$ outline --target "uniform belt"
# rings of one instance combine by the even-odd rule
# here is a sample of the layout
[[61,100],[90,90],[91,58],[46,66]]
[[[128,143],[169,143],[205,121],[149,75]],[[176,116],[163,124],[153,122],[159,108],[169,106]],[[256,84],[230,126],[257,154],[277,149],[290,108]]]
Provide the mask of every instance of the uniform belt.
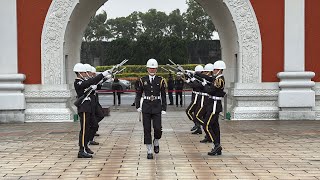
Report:
[[220,97],[214,96],[209,96],[210,99],[217,100],[222,100],[224,98]]
[[206,93],[193,91],[194,94],[203,95],[204,96],[208,96],[208,94]]
[[151,100],[152,101],[158,99],[160,99],[160,96],[144,96],[144,99]]

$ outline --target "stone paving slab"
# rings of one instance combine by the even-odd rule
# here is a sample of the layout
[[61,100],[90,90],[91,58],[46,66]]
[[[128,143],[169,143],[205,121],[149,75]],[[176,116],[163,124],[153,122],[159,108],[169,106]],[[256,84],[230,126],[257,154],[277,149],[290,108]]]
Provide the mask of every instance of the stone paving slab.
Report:
[[190,130],[192,124],[186,117],[183,111],[172,111],[163,117],[163,136],[160,142],[160,153],[155,155],[155,159],[151,160],[146,159],[146,149],[143,143],[143,132],[142,123],[138,121],[138,114],[134,112],[113,112],[101,122],[99,132],[101,136],[95,138],[101,145],[91,147],[95,154],[93,159],[77,159],[78,145],[79,122],[69,123],[37,123],[15,124],[0,124],[0,179],[112,179],[118,180],[125,179],[162,179],[167,180],[176,179],[285,179],[320,179],[320,121],[220,121],[222,136],[223,156],[208,156],[207,153],[213,145],[198,143],[205,135],[191,135]]

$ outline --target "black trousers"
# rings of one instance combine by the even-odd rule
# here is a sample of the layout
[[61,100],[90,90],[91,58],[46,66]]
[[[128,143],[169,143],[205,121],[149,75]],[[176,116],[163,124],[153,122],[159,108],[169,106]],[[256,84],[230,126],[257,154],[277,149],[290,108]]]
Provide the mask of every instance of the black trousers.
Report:
[[208,136],[212,141],[215,144],[220,144],[220,135],[219,118],[219,112],[213,113],[215,112],[211,112],[211,113],[206,115],[205,122],[205,123],[203,127],[204,130]]
[[169,100],[170,104],[173,104],[173,94],[172,90],[169,90],[168,92]]
[[178,100],[178,95],[180,98],[180,105],[182,106],[183,101],[182,98],[182,92],[181,91],[183,90],[177,90],[181,92],[177,92],[175,93],[176,99],[176,105],[178,106],[179,105]]
[[121,103],[121,93],[117,92],[119,93],[113,92],[113,102],[115,106],[116,104],[116,94],[118,99],[117,100],[118,105],[122,104]]
[[82,113],[78,113],[78,114],[80,118],[80,129],[81,127],[79,134],[79,144],[80,150],[82,150],[87,147],[89,140],[93,138],[94,134],[94,132],[92,126],[94,123],[94,116],[92,113],[84,112],[80,112]]
[[[194,122],[196,125],[195,114],[195,110],[197,106],[197,99],[194,98],[196,97],[193,93],[192,95],[191,102],[187,108],[186,109],[186,113],[189,119],[190,120]],[[198,99],[198,96],[197,97]]]
[[98,130],[99,128],[99,122],[104,118],[103,109],[102,111],[102,106],[98,103],[95,109],[94,108],[95,112],[92,122],[91,120],[91,130],[93,134],[94,135],[90,137],[89,141],[93,141],[94,136]]
[[151,127],[151,123],[152,121],[154,132],[154,138],[157,139],[161,139],[162,133],[162,132],[161,113],[153,114],[146,113],[142,113],[143,119],[144,137],[144,144],[152,144]]

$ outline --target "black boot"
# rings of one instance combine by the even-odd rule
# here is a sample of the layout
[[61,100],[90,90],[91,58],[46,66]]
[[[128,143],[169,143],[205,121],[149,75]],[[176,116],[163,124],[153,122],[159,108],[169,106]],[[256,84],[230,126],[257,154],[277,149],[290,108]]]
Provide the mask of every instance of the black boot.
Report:
[[89,154],[84,151],[79,151],[78,154],[78,158],[92,158],[92,155]]
[[92,145],[99,145],[99,143],[93,140],[94,141],[90,141],[89,144]]
[[202,134],[202,132],[201,128],[197,128],[197,130],[191,133],[194,134]]
[[218,155],[222,155],[222,148],[220,144],[216,144],[214,148],[209,152],[208,151],[208,155],[213,156]]
[[211,139],[206,136],[205,137],[204,139],[199,142],[202,143],[212,142]]
[[153,159],[153,154],[151,153],[149,154],[147,154],[147,159]]
[[85,150],[86,153],[89,154],[94,154],[94,152],[88,147],[86,147]]
[[[159,152],[159,146],[154,146],[154,151],[157,155]],[[153,145],[154,143],[155,139],[154,141],[153,139]]]
[[195,124],[191,129],[190,131],[193,131],[197,129],[198,128]]

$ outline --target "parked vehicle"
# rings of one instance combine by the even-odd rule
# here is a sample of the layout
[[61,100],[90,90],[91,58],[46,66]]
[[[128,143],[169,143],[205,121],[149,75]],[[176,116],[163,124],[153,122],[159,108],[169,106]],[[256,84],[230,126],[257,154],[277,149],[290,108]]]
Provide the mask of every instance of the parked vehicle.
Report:
[[[129,90],[131,89],[131,85],[130,81],[124,80],[123,79],[119,79],[119,83],[122,87],[123,90],[126,91],[124,90]],[[112,86],[114,79],[107,81],[103,83],[101,89],[104,90],[112,90]]]

